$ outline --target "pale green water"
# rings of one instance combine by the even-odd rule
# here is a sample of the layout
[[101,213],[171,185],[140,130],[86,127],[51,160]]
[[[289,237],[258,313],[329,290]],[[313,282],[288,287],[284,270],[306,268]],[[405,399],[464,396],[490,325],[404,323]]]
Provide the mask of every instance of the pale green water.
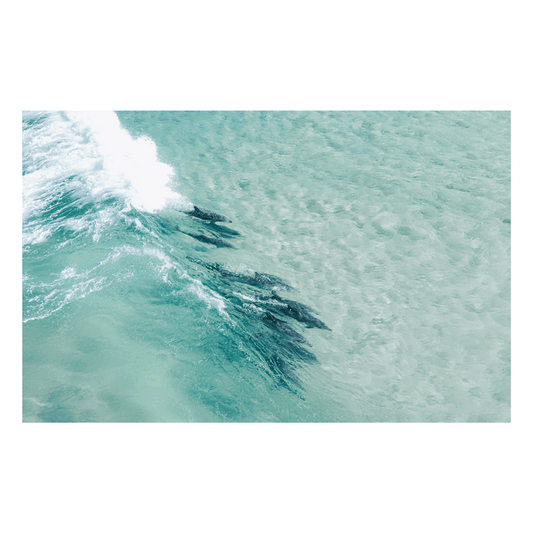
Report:
[[[24,225],[24,420],[29,421],[462,421],[510,421],[510,112],[119,112],[117,116],[132,137],[147,136],[157,147],[158,167],[151,143],[126,136],[123,144],[109,148],[107,138],[118,138],[118,126],[111,121],[100,128],[105,138],[76,115],[43,114],[41,123],[27,127],[24,139],[26,214]],[[216,262],[229,271],[266,273],[280,278],[299,292],[277,291],[280,297],[307,305],[331,330],[312,328],[288,317],[281,318],[313,345],[300,344],[264,326],[257,298],[266,299],[272,291],[249,286],[205,266]],[[222,248],[190,238],[190,234],[213,234],[210,225],[184,214],[192,204],[230,217],[232,224],[218,224],[241,234],[215,233],[236,248]],[[319,361],[293,362],[302,348]],[[168,187],[179,193],[173,195],[163,184],[174,168]],[[142,161],[131,155],[148,152]],[[286,341],[297,351],[285,352]],[[27,115],[25,125],[39,116]]]

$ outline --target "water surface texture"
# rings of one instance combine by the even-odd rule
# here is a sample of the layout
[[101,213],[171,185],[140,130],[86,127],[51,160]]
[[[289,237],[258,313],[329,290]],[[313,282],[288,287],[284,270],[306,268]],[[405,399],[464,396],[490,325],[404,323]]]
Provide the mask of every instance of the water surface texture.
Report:
[[25,112],[23,122],[23,421],[35,422],[510,422],[510,112]]

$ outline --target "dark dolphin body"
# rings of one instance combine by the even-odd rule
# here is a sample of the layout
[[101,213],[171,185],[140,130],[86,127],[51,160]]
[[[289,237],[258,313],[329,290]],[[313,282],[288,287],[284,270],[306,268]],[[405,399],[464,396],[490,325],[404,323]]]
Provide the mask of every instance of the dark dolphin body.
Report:
[[224,278],[236,281],[259,288],[280,291],[295,291],[297,290],[285,283],[280,279],[272,275],[264,274],[256,272],[252,275],[243,274],[230,271],[227,270],[217,263],[209,264],[204,262],[204,266],[212,270],[219,272]]
[[[291,322],[281,319],[286,317],[299,322],[309,328],[330,329],[326,324],[311,314],[313,310],[298,302],[284,299],[277,295],[278,291],[292,292],[297,290],[274,275],[251,271],[242,273],[229,270],[218,263],[208,263],[189,256],[188,259],[214,272],[215,276],[208,276],[205,281],[232,303],[233,311],[244,314],[249,343],[262,360],[261,367],[267,370],[278,385],[286,388],[295,394],[300,395],[295,389],[304,389],[298,374],[302,365],[318,362],[316,356],[303,345],[311,346],[308,340],[291,326]],[[225,216],[194,206],[193,210],[185,213],[197,219],[194,223],[194,229],[187,227],[187,232],[174,225],[166,230],[181,232],[201,242],[213,245],[217,247],[236,248],[221,238],[230,239],[241,234],[218,223],[231,221]],[[196,228],[200,229],[201,233],[196,234]]]
[[310,346],[310,344],[307,339],[293,329],[285,322],[281,320],[276,318],[273,314],[267,311],[260,317],[263,322],[269,327],[277,331],[285,336],[290,338],[298,342],[306,344]]
[[231,223],[232,221],[226,217],[222,215],[202,209],[194,205],[192,211],[187,212],[188,215],[205,220],[215,222],[227,222]]
[[332,331],[326,324],[317,318],[310,314],[311,309],[301,303],[294,301],[282,299],[277,295],[275,294],[267,300],[260,300],[261,305],[265,306],[271,309],[282,313],[291,318],[303,323],[309,328],[313,327]]
[[256,286],[266,289],[277,291],[282,291],[293,292],[297,290],[289,285],[284,283],[282,280],[272,275],[263,274],[255,272],[255,276],[251,279],[249,283]]
[[250,275],[248,274],[234,272],[226,269],[218,263],[209,263],[188,257],[188,259],[203,266],[208,269],[216,272],[220,274],[221,280],[227,284],[232,281],[243,283],[250,286],[268,290],[293,292],[297,290],[281,280],[281,279],[269,274],[264,274],[256,272]]
[[[237,231],[216,224],[216,222],[227,222],[231,223],[233,221],[222,215],[202,209],[194,205],[193,211],[185,212],[189,215],[210,223],[203,227],[212,233],[222,234],[230,238],[240,235]],[[234,246],[223,240],[217,237],[212,237],[201,234],[188,233],[179,229],[179,226],[175,229],[201,242],[212,244],[218,247],[235,248]]]

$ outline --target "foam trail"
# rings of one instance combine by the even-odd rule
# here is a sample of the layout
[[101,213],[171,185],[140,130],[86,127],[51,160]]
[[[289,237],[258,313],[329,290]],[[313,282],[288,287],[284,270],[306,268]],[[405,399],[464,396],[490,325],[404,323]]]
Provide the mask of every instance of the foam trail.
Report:
[[158,160],[156,143],[146,137],[132,138],[121,125],[116,114],[112,111],[92,112],[43,113],[25,113],[24,118],[28,120],[41,119],[40,123],[23,131],[24,159],[24,217],[41,212],[52,196],[59,196],[65,187],[65,182],[70,180],[69,188],[75,191],[80,198],[92,198],[99,200],[114,195],[124,198],[127,205],[143,211],[153,212],[167,207],[184,211],[193,209],[193,203],[169,187],[174,171],[172,167]]
[[93,139],[96,146],[96,155],[95,170],[102,169],[103,173],[94,172],[91,177],[93,192],[98,192],[111,184],[124,192],[133,207],[146,211],[153,212],[166,207],[171,207],[181,210],[192,209],[192,203],[182,196],[168,187],[170,179],[175,175],[173,168],[158,160],[156,144],[150,139],[142,136],[134,140],[121,126],[117,115],[113,112],[72,112],[67,114],[80,130],[85,131],[87,136]]
[[[29,253],[33,245],[42,244],[55,234],[65,231],[71,238],[88,233],[94,242],[99,242],[101,236],[121,219],[121,213],[133,209],[152,213],[167,208],[190,212],[194,208],[193,204],[170,187],[175,173],[172,167],[158,160],[156,144],[145,135],[135,139],[122,127],[116,114],[112,111],[24,112],[23,117],[23,245]],[[79,277],[71,264],[67,264],[53,283],[54,291],[28,300],[25,321],[46,317],[71,302],[101,288],[106,277],[101,276],[95,280],[82,280],[77,286],[66,282],[71,278]],[[124,254],[150,256],[160,262],[159,274],[164,282],[168,282],[168,272],[172,267],[192,282],[190,292],[225,316],[224,303],[216,293],[209,294],[202,284],[186,275],[181,266],[169,259],[162,251],[149,247],[140,249],[124,246],[116,249],[87,273]],[[71,241],[60,236],[55,246],[56,251]],[[144,229],[139,221],[135,218],[136,227]],[[112,199],[112,205],[102,203]]]

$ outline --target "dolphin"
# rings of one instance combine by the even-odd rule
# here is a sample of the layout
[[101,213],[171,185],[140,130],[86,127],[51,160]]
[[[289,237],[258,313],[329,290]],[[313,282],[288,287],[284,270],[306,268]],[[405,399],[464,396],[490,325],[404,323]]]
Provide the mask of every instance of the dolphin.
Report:
[[283,282],[278,278],[272,275],[263,274],[255,272],[255,275],[253,279],[252,284],[258,286],[262,288],[274,290],[279,291],[283,291],[292,292],[297,290],[289,285]]
[[269,327],[298,342],[306,344],[311,346],[307,339],[300,334],[294,330],[285,322],[281,320],[276,318],[273,314],[267,311],[260,317],[263,322]]
[[233,238],[233,236],[241,236],[241,234],[237,231],[229,228],[225,226],[218,225],[213,223],[207,223],[205,225],[209,231],[214,231],[218,233],[224,235],[229,237],[227,238]]
[[173,230],[184,234],[189,236],[201,242],[212,244],[218,247],[235,248],[234,246],[221,239],[206,236],[201,234],[197,234],[189,233],[180,229],[179,225],[175,225]]
[[201,242],[202,242],[214,245],[218,247],[222,247],[231,248],[235,249],[235,246],[221,239],[209,237],[199,234],[193,234],[178,230],[179,231]]
[[313,327],[332,331],[326,324],[317,318],[310,314],[311,309],[303,304],[295,301],[287,300],[281,298],[274,293],[269,300],[260,300],[259,303],[264,306],[269,307],[270,309],[278,311],[300,322],[305,324],[308,329]]
[[241,282],[251,286],[278,291],[288,291],[286,292],[296,291],[296,289],[285,283],[281,279],[269,274],[264,274],[252,271],[254,274],[249,274],[233,272],[226,269],[218,263],[206,263],[190,258],[192,260],[211,270],[218,272],[224,278],[229,280]]
[[214,222],[227,222],[231,223],[232,221],[226,217],[222,215],[202,209],[195,205],[193,205],[194,210],[185,212],[189,215],[200,219],[209,221]]

